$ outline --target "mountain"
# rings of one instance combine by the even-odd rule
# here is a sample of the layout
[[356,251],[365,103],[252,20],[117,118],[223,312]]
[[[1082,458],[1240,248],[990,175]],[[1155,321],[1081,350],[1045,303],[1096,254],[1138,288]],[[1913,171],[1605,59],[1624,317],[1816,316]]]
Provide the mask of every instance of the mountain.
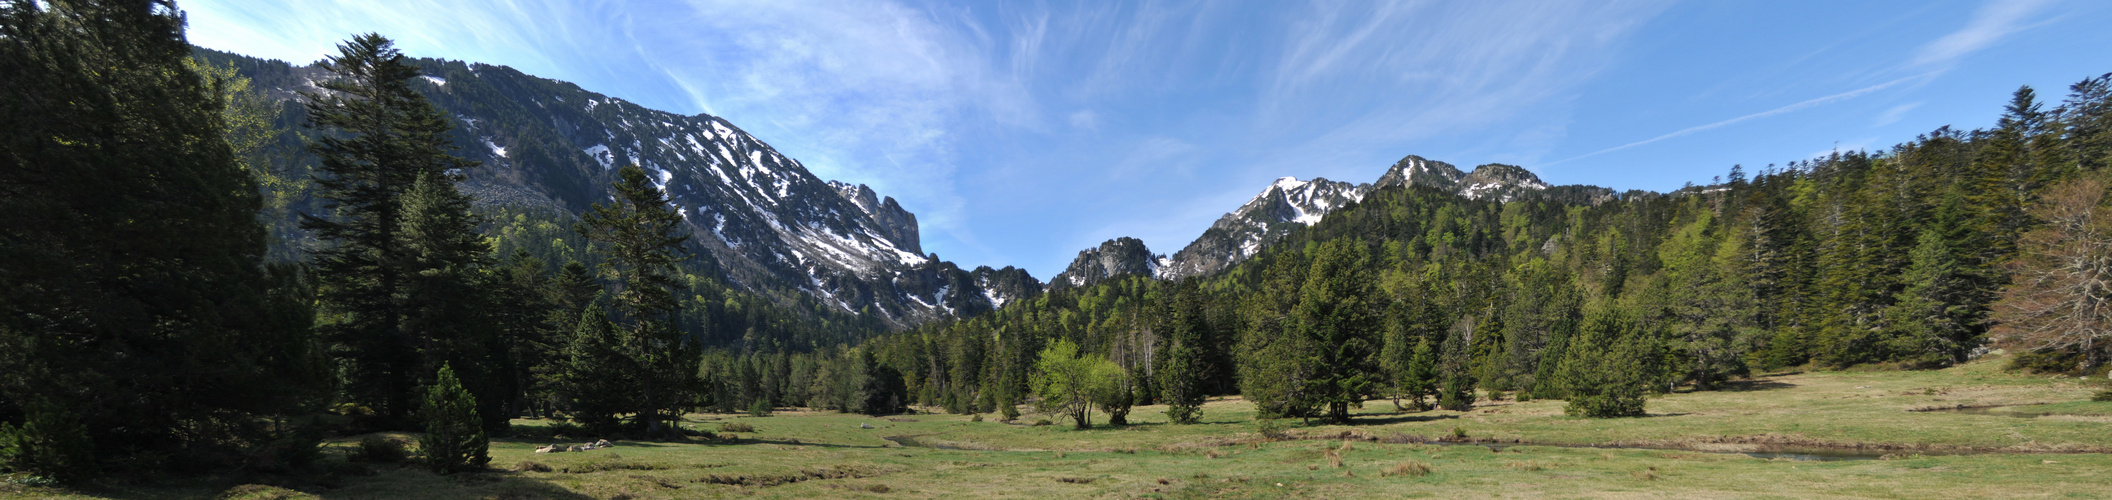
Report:
[[1374,184],[1353,184],[1318,178],[1306,182],[1290,177],[1278,178],[1240,208],[1221,217],[1198,238],[1170,257],[1155,257],[1141,241],[1123,237],[1083,251],[1065,271],[1052,280],[1051,286],[1083,286],[1119,274],[1145,274],[1165,279],[1207,275],[1231,267],[1271,245],[1290,232],[1317,223],[1325,214],[1361,200],[1371,191],[1389,187],[1415,185],[1430,187],[1472,199],[1494,198],[1503,202],[1540,199],[1593,203],[1611,200],[1615,193],[1607,188],[1580,185],[1550,186],[1522,167],[1503,164],[1486,164],[1466,173],[1447,163],[1409,155],[1389,167]]
[[1134,274],[1158,276],[1166,258],[1153,255],[1142,241],[1131,237],[1120,237],[1105,242],[1097,247],[1080,251],[1078,255],[1065,271],[1053,277],[1048,285],[1050,289],[1077,287],[1087,287],[1112,277]]
[[[1081,251],[1069,267],[1045,285],[1020,268],[966,270],[922,251],[917,215],[867,186],[819,179],[802,165],[722,117],[668,113],[501,66],[433,59],[417,59],[425,75],[413,85],[455,121],[454,140],[461,155],[484,164],[468,172],[462,187],[488,209],[527,209],[574,215],[611,195],[608,188],[617,166],[637,165],[649,172],[686,220],[704,270],[742,289],[791,302],[804,296],[840,312],[872,316],[897,327],[941,317],[969,317],[1055,289],[1088,286],[1119,275],[1143,275],[1166,279],[1212,274],[1247,259],[1293,231],[1317,223],[1327,213],[1358,202],[1371,190],[1420,184],[1467,197],[1510,201],[1546,197],[1594,202],[1612,198],[1612,190],[1588,186],[1549,186],[1523,167],[1488,163],[1466,173],[1446,163],[1409,155],[1391,166],[1375,183],[1355,184],[1324,179],[1279,178],[1171,257],[1152,253],[1142,241],[1124,237]],[[200,49],[196,53],[211,64],[233,66],[281,106],[279,147],[296,153],[279,154],[273,168],[302,173],[299,92],[321,92],[315,83],[332,77],[321,68]],[[290,223],[298,212],[323,213],[318,200],[304,199],[270,218],[285,256],[317,244]]]
[[[461,187],[485,206],[552,210],[575,214],[608,197],[616,166],[637,165],[648,171],[688,223],[692,243],[725,281],[768,296],[808,295],[844,312],[874,314],[895,325],[907,325],[942,316],[971,316],[1040,292],[1040,284],[1019,269],[965,271],[922,251],[916,215],[867,186],[820,180],[801,164],[727,120],[706,114],[684,115],[655,110],[559,81],[531,76],[508,67],[419,58],[425,76],[413,85],[454,120],[457,154],[484,164],[470,171]],[[332,77],[316,65],[299,66],[200,49],[201,56],[216,64],[233,64],[259,88],[297,112],[298,92],[320,92],[314,82]]]
[[1278,179],[1238,209],[1223,216],[1194,241],[1171,257],[1158,276],[1169,279],[1210,274],[1251,257],[1293,230],[1316,223],[1327,213],[1348,204],[1361,201],[1370,188],[1369,184],[1353,184],[1317,178],[1307,182],[1284,176]]

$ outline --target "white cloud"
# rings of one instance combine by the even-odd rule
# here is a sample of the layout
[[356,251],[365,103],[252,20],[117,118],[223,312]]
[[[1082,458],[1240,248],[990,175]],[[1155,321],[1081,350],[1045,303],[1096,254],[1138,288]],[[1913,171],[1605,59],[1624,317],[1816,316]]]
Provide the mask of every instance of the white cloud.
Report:
[[1098,129],[1098,115],[1093,110],[1080,110],[1069,115],[1068,120],[1071,126],[1078,129],[1088,131],[1094,131]]
[[1963,28],[1924,45],[1910,62],[1914,65],[1935,65],[1948,63],[1958,58],[1989,46],[2009,35],[2030,27],[2025,24],[2029,18],[2053,4],[2054,0],[1992,0],[1978,10]]
[[1874,127],[1880,127],[1898,122],[1908,113],[1924,104],[1923,100],[1895,106],[1878,115],[1872,125]]

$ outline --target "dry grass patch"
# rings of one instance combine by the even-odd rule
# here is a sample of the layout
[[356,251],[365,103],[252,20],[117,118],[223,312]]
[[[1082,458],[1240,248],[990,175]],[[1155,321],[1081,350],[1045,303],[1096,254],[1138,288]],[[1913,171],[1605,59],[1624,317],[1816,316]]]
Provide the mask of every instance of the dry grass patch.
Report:
[[1431,466],[1422,462],[1414,460],[1408,460],[1399,463],[1381,473],[1382,477],[1400,476],[1423,477],[1429,475],[1432,471]]

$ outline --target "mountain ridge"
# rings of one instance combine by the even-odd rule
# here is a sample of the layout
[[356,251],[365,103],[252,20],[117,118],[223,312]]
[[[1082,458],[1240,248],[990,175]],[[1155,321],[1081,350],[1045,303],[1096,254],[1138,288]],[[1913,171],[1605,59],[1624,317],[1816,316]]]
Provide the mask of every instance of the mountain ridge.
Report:
[[1258,253],[1290,232],[1313,225],[1331,212],[1363,200],[1368,193],[1388,187],[1426,186],[1471,199],[1494,198],[1502,203],[1540,198],[1597,203],[1612,199],[1615,193],[1611,189],[1586,185],[1551,186],[1523,167],[1497,163],[1483,164],[1467,173],[1448,163],[1409,155],[1394,163],[1373,183],[1353,184],[1317,177],[1305,182],[1292,177],[1278,178],[1237,209],[1222,216],[1194,240],[1170,257],[1153,254],[1142,242],[1125,236],[1079,252],[1070,267],[1050,280],[1052,285],[1083,286],[1122,274],[1143,274],[1170,280],[1211,274],[1225,269]]

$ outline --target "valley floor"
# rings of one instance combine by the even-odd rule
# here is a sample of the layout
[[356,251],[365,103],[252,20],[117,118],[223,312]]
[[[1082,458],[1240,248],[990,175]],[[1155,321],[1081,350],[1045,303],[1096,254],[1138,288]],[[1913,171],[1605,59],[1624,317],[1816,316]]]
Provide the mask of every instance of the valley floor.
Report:
[[[764,417],[693,415],[685,425],[708,431],[734,421],[755,428],[722,441],[687,443],[619,442],[614,448],[573,453],[535,454],[545,440],[494,440],[492,472],[439,477],[416,468],[388,467],[328,485],[291,484],[295,489],[266,486],[104,486],[78,491],[0,485],[0,496],[162,498],[667,498],[790,497],[1239,498],[1564,497],[1773,498],[2092,497],[2112,495],[2112,404],[2086,402],[2106,381],[2007,374],[1997,369],[2006,360],[1988,359],[1943,371],[1794,373],[1762,376],[1723,391],[1680,393],[1649,399],[1649,417],[1601,420],[1566,417],[1560,401],[1487,402],[1468,412],[1394,413],[1391,401],[1368,402],[1351,425],[1310,425],[1284,419],[1279,439],[1260,434],[1250,405],[1235,398],[1207,404],[1201,425],[1169,426],[1157,405],[1133,412],[1133,425],[1074,431],[1069,425],[1029,426],[940,413],[877,418],[828,412],[790,411]],[[519,420],[529,430],[548,421]]]

